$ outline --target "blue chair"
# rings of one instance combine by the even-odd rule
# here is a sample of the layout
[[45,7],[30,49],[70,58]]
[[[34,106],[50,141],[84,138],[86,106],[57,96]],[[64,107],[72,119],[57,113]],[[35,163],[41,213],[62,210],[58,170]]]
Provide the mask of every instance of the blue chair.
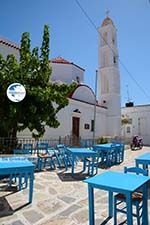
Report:
[[37,149],[38,163],[37,168],[38,166],[38,171],[40,171],[48,165],[48,167],[49,165],[51,169],[55,169],[56,168],[55,165],[54,158],[54,154],[51,154],[49,150],[48,151],[49,145],[50,144],[43,142],[39,142],[41,143],[37,143]]
[[80,146],[84,148],[87,148],[87,140],[80,140]]
[[[137,218],[137,225],[143,224],[141,223],[140,222],[142,217],[143,209],[143,197],[142,192],[141,194],[139,189],[138,192],[134,192],[132,195],[132,207],[133,205],[136,209],[136,213],[133,213],[132,215]],[[122,213],[127,214],[126,203],[126,196],[123,194],[122,194],[119,193],[114,196],[114,225],[117,225],[117,212],[118,212]],[[141,168],[135,167],[128,167],[130,168],[124,167],[124,172],[127,173],[129,172],[134,173],[138,175],[141,175],[148,176],[148,170],[145,170]]]
[[70,156],[68,155],[67,151],[67,147],[63,144],[58,144],[57,143],[56,148],[55,154],[58,162],[58,166],[61,167],[65,167],[67,171],[69,165],[70,166],[72,165],[72,161]]
[[116,145],[116,161],[115,159],[117,165],[118,164],[119,164],[123,162],[124,160],[124,144],[120,144],[122,143]]
[[107,167],[111,167],[112,165],[116,164],[116,146],[113,142],[110,147],[110,149],[100,151],[101,156],[102,160],[102,163],[106,165]]
[[29,153],[32,154],[33,148],[33,147],[32,143],[24,143],[23,146],[23,150],[28,150]]
[[31,155],[32,154],[32,150],[26,149],[13,149],[13,154],[18,155],[16,154],[25,155]]
[[86,168],[88,168],[88,174],[89,176],[93,176],[97,174],[98,170],[98,167],[101,160],[101,158],[100,154],[96,153],[98,154],[92,159],[91,157],[89,158],[84,159],[84,163]]

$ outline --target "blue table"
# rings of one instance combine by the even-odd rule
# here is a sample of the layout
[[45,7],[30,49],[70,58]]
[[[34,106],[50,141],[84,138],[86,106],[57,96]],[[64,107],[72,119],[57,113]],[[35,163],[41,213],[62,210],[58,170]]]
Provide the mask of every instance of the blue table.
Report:
[[132,192],[133,192],[137,189],[142,186],[143,192],[143,208],[144,206],[143,213],[143,225],[148,225],[148,197],[147,184],[150,179],[150,178],[146,177],[147,176],[142,176],[131,174],[120,173],[120,172],[109,171],[98,175],[97,175],[91,178],[86,179],[85,181],[88,185],[88,189],[89,207],[89,225],[93,225],[95,224],[94,213],[94,188],[102,189],[108,191],[109,193],[109,217],[113,217],[113,192],[116,192],[121,193],[126,195],[127,203],[127,224],[129,225],[133,225],[132,210]]
[[112,153],[113,155],[112,148],[112,143],[108,143],[106,144],[97,144],[93,146],[93,150],[97,152],[101,155],[101,159],[104,164],[105,161],[107,166],[111,166],[112,162]]
[[150,153],[145,153],[145,154],[138,156],[140,157],[135,158],[136,164],[136,165],[138,168],[141,163],[143,165],[143,169],[147,169],[148,167],[149,164],[150,166]]
[[120,147],[120,144],[116,143],[118,144],[108,143],[106,144],[97,144],[93,146],[93,149],[99,151],[110,151],[111,150],[113,145],[117,146],[115,147]]
[[[67,148],[68,155],[69,153],[72,157],[72,177],[74,174],[74,170],[75,160],[77,157],[80,158],[92,157],[93,162],[94,164],[94,159],[97,155],[97,153],[89,149],[85,148]],[[83,172],[85,169],[85,162],[84,165]]]
[[8,176],[12,177],[17,174],[20,178],[19,186],[19,190],[21,190],[21,178],[25,176],[26,174],[28,177],[30,182],[29,189],[29,203],[33,202],[32,201],[33,193],[33,189],[34,171],[34,165],[27,159],[19,157],[6,157],[8,158],[2,157],[4,158],[0,158],[0,175],[10,175]]

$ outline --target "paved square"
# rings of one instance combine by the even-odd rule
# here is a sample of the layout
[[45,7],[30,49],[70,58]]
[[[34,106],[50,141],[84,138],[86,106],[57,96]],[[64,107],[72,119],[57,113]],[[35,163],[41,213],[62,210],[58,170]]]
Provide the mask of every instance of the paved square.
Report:
[[[18,192],[0,191],[0,225],[68,225],[88,225],[88,203],[87,199],[88,195],[87,190],[87,184],[83,183],[84,176],[79,175],[75,175],[75,179],[71,178],[70,169],[66,173],[64,169],[59,169],[52,171],[43,171],[39,173],[35,173],[34,190],[33,199],[33,203],[29,205],[26,204],[27,200],[28,190],[24,189],[22,192]],[[105,225],[103,224],[113,225],[113,219],[107,220],[107,192],[100,190],[95,190],[95,211],[96,225]],[[125,150],[125,158],[124,162],[117,166],[113,166],[107,170],[122,171],[124,166],[134,166],[135,164],[134,158],[142,154],[150,151],[150,147],[144,147],[142,150],[132,151],[129,149]],[[150,189],[149,192],[149,198],[148,202],[149,206],[149,216],[150,214]],[[98,173],[103,173],[107,169],[99,169]],[[122,217],[120,213],[119,221],[122,221]],[[78,168],[81,169],[81,163]]]

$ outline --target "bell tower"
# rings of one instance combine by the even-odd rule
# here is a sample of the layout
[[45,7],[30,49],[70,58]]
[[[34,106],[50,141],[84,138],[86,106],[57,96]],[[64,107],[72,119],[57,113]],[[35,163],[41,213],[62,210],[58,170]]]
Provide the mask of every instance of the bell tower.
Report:
[[120,76],[118,62],[118,57],[117,40],[116,29],[112,20],[107,16],[102,23],[101,27],[99,29],[99,34],[98,59],[98,93],[98,100],[100,105],[107,107],[107,126],[106,131],[107,129],[107,135],[112,137],[116,136],[120,136],[121,132],[121,108],[120,87]]

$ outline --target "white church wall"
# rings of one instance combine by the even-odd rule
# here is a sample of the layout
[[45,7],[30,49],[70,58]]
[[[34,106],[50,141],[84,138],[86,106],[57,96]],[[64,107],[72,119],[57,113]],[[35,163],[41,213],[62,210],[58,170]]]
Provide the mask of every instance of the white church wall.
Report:
[[[143,106],[125,107],[122,108],[122,115],[123,115],[131,119],[132,122],[131,125],[128,124],[124,127],[123,134],[126,137],[130,137],[131,139],[134,135],[138,135],[142,137],[143,137],[143,141],[145,145],[150,145],[150,105],[143,105]],[[128,132],[128,127],[131,126],[131,130],[132,131]]]
[[72,64],[72,79],[75,81],[77,81],[77,77],[79,77],[79,83],[84,83],[84,70],[83,70],[76,66]]
[[66,64],[52,63],[51,66],[52,64],[52,69],[51,80],[56,81],[58,80],[63,81],[66,83],[71,83],[72,81],[72,66],[69,64],[70,65]]
[[[93,131],[91,131],[91,122],[94,118],[94,105],[87,104],[82,102],[78,101],[78,103],[76,103],[76,107],[78,107],[81,113],[80,119],[81,117],[80,132],[80,136],[85,139],[90,138],[88,139],[92,139],[93,135]],[[106,109],[100,107],[96,107],[96,111],[95,128],[95,137],[104,136],[106,135],[106,125],[105,127],[106,119]],[[89,124],[89,129],[85,129],[85,124]]]
[[51,63],[52,67],[52,69],[51,80],[56,81],[61,81],[69,84],[72,83],[73,79],[75,81],[77,81],[77,77],[79,77],[80,82],[83,83],[84,79],[84,71],[76,66],[72,64],[55,63]]
[[[46,131],[43,138],[45,139],[49,139],[53,138],[54,139],[58,139],[60,135],[62,137],[73,135],[72,134],[72,118],[73,116],[81,118],[80,119],[80,127],[79,129],[80,137],[85,139],[90,138],[92,139],[93,135],[93,131],[91,131],[91,122],[94,118],[94,105],[91,105],[80,101],[76,101],[72,99],[69,100],[69,105],[60,111],[57,115],[59,122],[60,120],[60,125],[57,129],[46,127]],[[97,106],[96,111],[96,124],[95,137],[104,136],[106,135],[106,125],[105,127],[106,119],[106,109]],[[28,129],[26,129],[22,132],[18,133],[18,138],[22,138],[22,137],[26,138],[30,138],[31,134]],[[89,124],[89,129],[85,129],[85,124]],[[80,113],[76,113],[73,111],[77,109],[81,112]]]
[[18,49],[16,49],[14,48],[1,43],[0,44],[0,54],[2,54],[5,59],[6,59],[8,55],[13,54],[19,62],[19,53]]

